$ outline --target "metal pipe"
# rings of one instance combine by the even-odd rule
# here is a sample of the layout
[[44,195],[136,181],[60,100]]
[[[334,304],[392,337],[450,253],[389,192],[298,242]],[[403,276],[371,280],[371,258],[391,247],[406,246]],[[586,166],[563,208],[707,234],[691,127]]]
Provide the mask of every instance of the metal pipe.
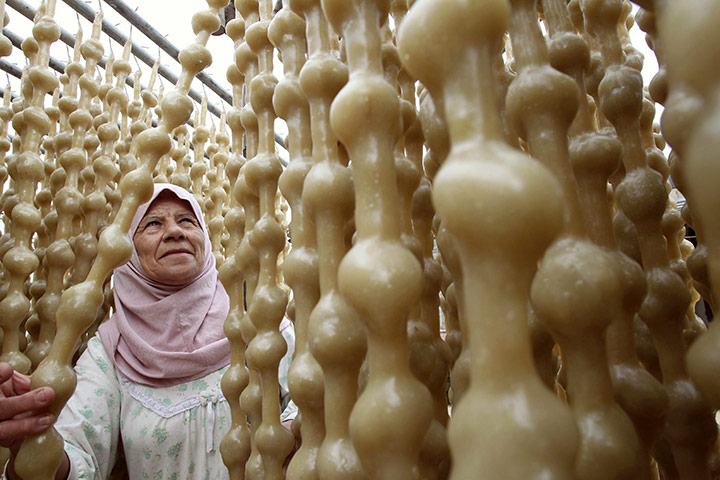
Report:
[[[131,9],[119,0],[105,0],[108,4],[125,18],[133,25],[177,61],[179,53],[178,49],[141,18]],[[212,79],[203,72],[195,76],[222,99],[232,106],[232,96]],[[6,0],[6,4],[33,22],[37,11],[22,0]],[[78,0],[62,0],[70,7],[89,21],[93,23],[96,13],[84,3]],[[127,41],[128,37],[107,21],[102,20],[102,29],[107,35],[118,43],[124,45]],[[152,68],[156,60],[142,48],[132,42],[131,47],[132,54]],[[158,73],[175,85],[179,78],[164,65],[159,64]],[[60,26],[61,34],[60,39],[70,47],[74,47],[75,37]],[[202,103],[203,97],[197,90],[191,88],[188,95],[198,103]],[[222,112],[216,105],[208,103],[207,110],[220,119]],[[284,139],[275,133],[275,142],[284,149],[287,150]],[[134,80],[128,76],[126,83],[132,87]],[[104,68],[105,62],[101,59],[100,66]]]
[[[23,39],[13,32],[4,27],[2,30],[3,35],[9,39],[14,47],[18,49],[21,49]],[[49,57],[48,66],[62,75],[65,71],[66,64],[63,62],[53,57]],[[22,69],[13,65],[8,62],[5,62],[13,67],[12,71],[4,70],[16,77],[19,78],[22,73]],[[19,72],[20,75],[16,74]]]
[[[121,0],[104,0],[104,2],[116,11],[132,25],[139,30],[159,47],[169,55],[173,60],[178,61],[179,51],[176,47],[125,3]],[[204,72],[200,72],[195,76],[199,80],[215,93],[229,105],[233,106],[232,94],[225,90],[213,79]],[[276,143],[286,150],[285,142],[279,135],[275,134],[275,139]],[[79,0],[62,0],[69,4],[77,2]]]
[[[33,21],[36,11],[21,0],[6,0],[6,4],[10,6],[28,19]],[[65,30],[62,26],[58,26],[60,30],[60,40],[71,48],[74,48],[75,40],[75,35]],[[22,39],[16,34],[4,27],[2,32],[11,42],[15,48],[21,49]],[[64,73],[65,63],[51,57],[50,62],[50,66],[61,74]],[[134,85],[134,79],[129,76],[126,80],[126,84],[132,88]],[[98,65],[104,69],[106,65],[105,59],[100,59]],[[62,70],[57,69],[62,65]]]
[[[177,48],[132,9],[125,4],[122,0],[105,0],[105,3],[114,9],[132,25],[144,34],[160,48],[171,56],[173,60],[178,61],[179,51]],[[232,106],[232,95],[224,89],[213,79],[204,72],[200,72],[195,76],[199,80],[214,92],[227,103]]]
[[[27,4],[22,0],[6,0],[6,4],[20,13],[32,21],[37,11]],[[77,12],[91,22],[94,22],[95,12],[83,3],[75,0],[62,0]],[[127,41],[128,37],[104,19],[102,25],[102,30],[111,38],[123,46]],[[145,64],[152,67],[156,60],[143,49],[132,42],[132,53]],[[158,73],[175,85],[178,79],[176,75],[163,65],[159,65]],[[74,35],[70,34],[66,32],[67,36],[61,33],[61,39],[70,46],[74,46]],[[202,103],[203,96],[194,89],[190,89],[189,96],[199,103]],[[218,107],[212,104],[208,104],[207,109],[219,119],[222,113]]]
[[22,70],[20,68],[4,59],[5,58],[0,58],[0,69],[17,78],[20,79],[22,74]]
[[[92,22],[96,13],[82,1],[76,0],[62,0],[69,6],[85,18]],[[103,19],[102,26],[102,30],[109,36],[117,42],[124,45],[128,37],[121,32],[107,21]],[[143,49],[133,42],[131,52],[148,66],[152,67],[156,60]],[[178,77],[163,65],[161,64],[157,72],[167,79],[174,85],[178,82]],[[209,111],[220,119],[221,111],[215,105],[208,103],[207,107]],[[202,103],[202,95],[195,90],[190,89],[189,96],[199,103]],[[225,98],[219,94],[224,101],[229,97],[231,102],[231,96],[225,91]],[[213,84],[221,91],[223,91],[217,84]],[[214,89],[210,84],[206,84],[209,88]],[[196,77],[200,80],[200,74]],[[175,60],[178,60],[176,55]]]

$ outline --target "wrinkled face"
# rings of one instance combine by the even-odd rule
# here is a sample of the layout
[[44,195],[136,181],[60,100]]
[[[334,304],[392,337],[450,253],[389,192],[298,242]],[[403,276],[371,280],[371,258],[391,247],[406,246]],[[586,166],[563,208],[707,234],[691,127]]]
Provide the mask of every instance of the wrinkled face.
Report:
[[196,278],[202,271],[205,263],[204,252],[204,236],[203,231],[188,202],[170,194],[160,194],[153,202],[140,222],[134,236],[134,244],[142,267],[151,279],[167,285],[183,285]]

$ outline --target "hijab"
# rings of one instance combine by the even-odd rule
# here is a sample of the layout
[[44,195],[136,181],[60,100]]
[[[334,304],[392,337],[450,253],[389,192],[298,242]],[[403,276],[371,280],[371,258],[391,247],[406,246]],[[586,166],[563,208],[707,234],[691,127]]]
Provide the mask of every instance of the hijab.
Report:
[[229,298],[219,279],[211,244],[200,207],[193,195],[182,188],[171,184],[155,184],[152,198],[138,208],[130,227],[130,235],[133,236],[148,209],[161,192],[168,190],[179,198],[188,202],[204,233],[205,266],[197,277],[185,285],[171,286],[152,280],[142,268],[135,247],[128,263],[115,269],[113,273],[115,314],[99,327],[100,339],[119,371],[131,381],[150,386],[171,386],[200,378],[230,363],[230,344],[223,331],[223,325],[229,310]]

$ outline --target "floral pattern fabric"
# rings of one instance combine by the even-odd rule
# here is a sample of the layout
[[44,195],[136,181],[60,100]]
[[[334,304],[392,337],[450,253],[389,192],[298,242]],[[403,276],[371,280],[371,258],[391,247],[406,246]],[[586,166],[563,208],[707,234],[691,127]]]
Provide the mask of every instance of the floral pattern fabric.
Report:
[[[56,427],[65,440],[65,449],[71,462],[70,479],[107,480],[117,457],[119,442],[122,442],[130,480],[226,480],[228,475],[219,451],[219,443],[231,424],[230,409],[220,389],[220,383],[225,367],[202,378],[171,387],[148,387],[129,381],[115,368],[98,337],[93,337],[75,367],[78,378],[77,390],[59,416]],[[291,327],[281,331],[288,344],[288,352],[280,363],[279,376],[282,397],[287,398],[287,373],[294,348],[294,333]],[[281,420],[293,419],[298,410],[291,400],[283,412]]]

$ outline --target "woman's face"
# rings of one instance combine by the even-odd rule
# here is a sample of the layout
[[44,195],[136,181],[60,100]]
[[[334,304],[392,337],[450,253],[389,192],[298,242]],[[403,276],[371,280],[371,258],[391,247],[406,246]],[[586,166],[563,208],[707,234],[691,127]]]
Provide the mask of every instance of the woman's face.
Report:
[[152,203],[141,221],[134,235],[134,244],[142,267],[151,279],[167,285],[183,285],[195,279],[202,271],[205,263],[203,231],[188,202],[179,198],[172,194],[160,194]]

